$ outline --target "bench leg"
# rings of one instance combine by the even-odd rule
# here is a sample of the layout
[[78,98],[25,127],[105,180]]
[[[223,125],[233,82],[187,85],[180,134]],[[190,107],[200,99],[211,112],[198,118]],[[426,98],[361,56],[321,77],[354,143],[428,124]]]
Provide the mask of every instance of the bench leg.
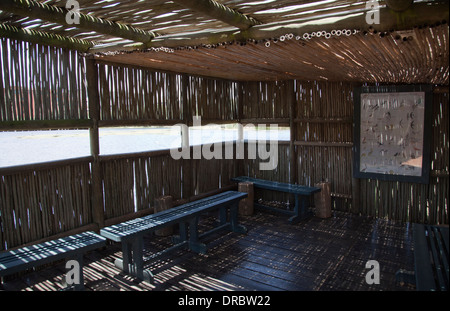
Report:
[[79,252],[75,259],[78,261],[79,265],[79,283],[74,285],[74,290],[76,291],[80,291],[84,290],[84,274],[83,269],[84,265],[83,254]]
[[414,271],[410,271],[401,269],[396,272],[395,277],[396,281],[400,283],[402,285],[406,284],[411,286],[415,286],[416,284],[415,274]]
[[301,196],[301,204],[299,197],[301,195],[296,194],[295,197],[294,216],[293,216],[289,218],[289,222],[293,223],[293,224],[298,222],[308,217],[308,198],[305,196]]
[[[74,256],[69,258],[66,264],[70,261],[73,260],[77,262],[78,264],[78,271],[73,271],[69,270],[63,277],[62,282],[63,287],[62,291],[67,291],[71,290],[80,291],[84,290],[84,286],[83,257],[83,253],[79,253]],[[72,281],[68,282],[69,272],[72,274],[73,273],[79,273],[73,277],[76,278]],[[67,270],[71,267],[66,266]],[[74,282],[77,281],[79,282]]]
[[198,225],[199,217],[193,217],[189,222],[189,249],[197,253],[205,254],[207,251],[207,247],[204,243],[200,243],[199,238],[198,229]]
[[143,269],[144,262],[143,257],[143,237],[138,237],[128,241],[123,241],[122,244],[123,259],[116,259],[115,264],[119,268],[125,273],[130,274],[142,280],[150,283],[153,282],[153,276],[151,272]]
[[172,239],[172,243],[177,244],[179,244],[188,241],[188,224],[184,222],[180,222],[179,225],[179,236],[173,236]]
[[223,207],[219,209],[219,225],[223,225],[227,223],[227,209],[224,207]]
[[238,203],[234,203],[230,208],[230,219],[231,231],[238,233],[246,234],[247,233],[247,229],[245,226],[241,225],[238,224]]
[[[297,223],[300,219],[299,209],[300,209],[299,205],[300,205],[299,199],[299,195],[297,193],[295,196],[294,214],[294,216],[290,217],[289,220],[292,223]],[[302,206],[303,204],[303,199],[302,201]]]
[[[67,259],[66,265],[66,269],[73,269],[67,271],[62,280],[62,287],[61,291],[67,291],[71,290],[80,291],[84,290],[84,285],[83,262],[83,255],[84,254],[80,253],[76,255]],[[72,271],[76,267],[67,266],[68,261],[76,261],[78,264],[78,271]],[[67,278],[74,276],[73,280]]]

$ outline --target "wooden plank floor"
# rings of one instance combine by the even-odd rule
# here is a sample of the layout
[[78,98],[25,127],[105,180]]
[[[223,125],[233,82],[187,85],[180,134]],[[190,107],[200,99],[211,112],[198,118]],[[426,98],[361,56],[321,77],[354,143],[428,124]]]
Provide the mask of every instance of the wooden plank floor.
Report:
[[[196,254],[186,250],[176,250],[145,265],[153,272],[155,279],[154,284],[143,282],[124,274],[114,266],[114,260],[121,257],[120,244],[114,243],[103,249],[91,252],[85,256],[85,282],[87,290],[98,291],[176,291],[180,290],[193,291],[263,290],[268,291],[406,291],[415,289],[395,282],[395,272],[400,269],[413,270],[414,265],[411,230],[409,224],[400,224],[334,211],[331,219],[321,219],[314,217],[294,225],[289,224],[285,215],[265,212],[256,212],[251,216],[240,217],[241,223],[248,228],[248,235],[224,232],[212,235],[205,241],[209,247],[207,255]],[[54,265],[28,273],[2,284],[3,290],[48,291],[60,289],[65,272],[64,261]],[[367,285],[365,278],[370,269],[365,268],[367,260],[378,260],[380,267],[380,284]],[[146,251],[148,255],[170,244],[170,238],[151,236],[145,239]],[[201,228],[210,228],[214,217],[208,216],[201,220]]]

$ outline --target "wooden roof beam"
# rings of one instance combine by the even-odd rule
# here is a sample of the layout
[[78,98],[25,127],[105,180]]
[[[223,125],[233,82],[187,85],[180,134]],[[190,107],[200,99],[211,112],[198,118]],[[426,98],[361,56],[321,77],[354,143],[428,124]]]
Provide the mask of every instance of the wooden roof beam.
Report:
[[252,17],[247,16],[216,1],[212,0],[173,0],[174,2],[179,4],[189,9],[200,12],[208,16],[216,19],[238,28],[242,30],[245,30],[255,25],[263,24]]
[[54,47],[65,48],[82,52],[88,52],[90,48],[94,46],[94,43],[90,41],[73,38],[69,38],[61,35],[48,33],[29,29],[24,29],[20,28],[10,25],[0,23],[0,37],[5,37],[7,38],[25,41],[37,44],[49,45]]
[[99,18],[89,15],[78,13],[79,19],[79,23],[75,24],[68,24],[66,21],[66,16],[70,11],[65,8],[62,8],[51,5],[45,4],[32,0],[0,0],[0,10],[22,16],[39,19],[60,24],[70,27],[75,27],[90,31],[94,31],[99,33],[127,39],[147,44],[155,37],[154,33],[123,24]]

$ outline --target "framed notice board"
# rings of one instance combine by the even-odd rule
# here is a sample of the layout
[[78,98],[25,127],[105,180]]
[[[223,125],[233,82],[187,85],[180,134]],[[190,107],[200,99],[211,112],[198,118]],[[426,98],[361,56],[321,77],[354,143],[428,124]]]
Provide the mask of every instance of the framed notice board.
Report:
[[432,104],[432,87],[428,85],[409,85],[399,86],[390,86],[359,87],[354,90],[354,151],[353,174],[355,178],[366,178],[397,181],[425,183],[429,183]]

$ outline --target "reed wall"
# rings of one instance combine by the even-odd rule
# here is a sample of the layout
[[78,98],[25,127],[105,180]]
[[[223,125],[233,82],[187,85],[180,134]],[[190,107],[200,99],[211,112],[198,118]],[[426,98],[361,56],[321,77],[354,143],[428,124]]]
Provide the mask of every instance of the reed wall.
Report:
[[154,71],[137,67],[125,67],[107,63],[98,64],[99,82],[100,108],[100,121],[114,121],[145,120],[150,122],[165,121],[169,123],[173,121],[192,121],[192,116],[200,116],[205,120],[237,120],[237,98],[238,86],[237,82],[184,75],[180,74]]
[[402,221],[406,221],[436,224],[448,224],[449,185],[449,117],[449,105],[448,90],[445,92],[435,92],[433,95],[433,107],[432,136],[426,139],[431,139],[431,171],[429,184],[423,184],[400,182],[392,182],[366,179],[362,179],[360,184],[361,202],[359,202],[361,213],[369,215]]
[[52,120],[87,119],[88,115],[87,87],[85,76],[85,62],[78,52],[29,43],[21,41],[0,38],[1,65],[0,78],[0,121]]
[[21,169],[14,173],[4,173],[0,178],[0,250],[13,247],[52,236],[91,224],[92,220],[91,199],[92,195],[91,186],[91,173],[89,159],[80,159],[69,163],[65,161],[60,164],[55,164],[42,169],[30,167],[26,169]]
[[103,192],[105,215],[105,219],[111,219],[136,212],[154,208],[155,199],[164,195],[171,195],[174,201],[181,201],[188,200],[194,196],[213,191],[234,184],[229,180],[238,173],[238,163],[232,160],[218,159],[206,160],[202,159],[196,160],[174,160],[171,156],[169,151],[161,151],[138,154],[128,154],[126,158],[113,156],[103,157],[101,162],[103,181]]
[[[103,220],[112,223],[122,218],[151,213],[155,198],[170,193],[178,203],[203,194],[232,186],[231,177],[245,175],[284,182],[292,182],[310,186],[322,181],[330,181],[334,209],[402,221],[448,224],[449,158],[448,90],[434,94],[431,177],[429,185],[360,179],[355,181],[352,176],[353,116],[353,83],[306,81],[251,82],[232,81],[155,71],[137,67],[125,67],[101,62],[94,64],[96,86],[87,85],[86,73],[88,64],[83,57],[75,52],[29,44],[2,38],[0,42],[2,67],[0,79],[0,129],[5,130],[28,130],[31,123],[35,129],[46,129],[48,121],[70,120],[72,123],[59,123],[64,128],[89,128],[94,138],[96,126],[150,125],[183,123],[191,124],[193,116],[202,116],[202,122],[231,122],[290,125],[291,141],[278,143],[278,164],[275,170],[260,171],[258,159],[228,160],[173,160],[168,150],[109,156],[94,154],[86,158],[0,169],[0,250],[14,247],[74,230],[80,230],[97,224],[96,216],[99,211]],[[290,201],[289,195],[265,192],[258,195],[265,200]],[[91,89],[98,90],[98,100],[88,94]],[[359,188],[358,202],[353,197],[356,184]],[[100,195],[100,206],[96,205],[95,195]],[[96,188],[96,180],[100,180],[100,187]]]

